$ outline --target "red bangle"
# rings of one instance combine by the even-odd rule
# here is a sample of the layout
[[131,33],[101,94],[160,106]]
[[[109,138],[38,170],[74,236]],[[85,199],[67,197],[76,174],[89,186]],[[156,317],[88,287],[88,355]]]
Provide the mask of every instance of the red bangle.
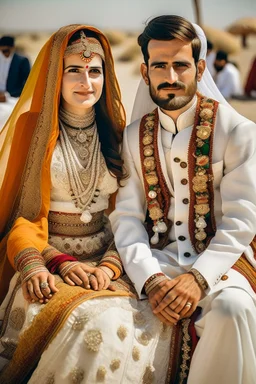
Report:
[[77,258],[74,257],[70,255],[64,254],[60,254],[60,255],[53,257],[46,265],[46,266],[50,273],[55,273],[60,265],[61,264],[64,262],[69,261],[77,261]]

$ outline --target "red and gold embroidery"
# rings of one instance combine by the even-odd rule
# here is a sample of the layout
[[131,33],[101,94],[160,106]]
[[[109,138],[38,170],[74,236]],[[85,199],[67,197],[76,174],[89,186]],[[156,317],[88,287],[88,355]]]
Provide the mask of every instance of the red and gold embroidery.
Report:
[[198,94],[198,99],[194,125],[190,140],[188,155],[190,191],[190,204],[189,229],[191,241],[197,253],[204,251],[216,231],[214,214],[213,197],[213,191],[212,154],[213,134],[218,103],[211,99],[205,98]]
[[[215,223],[213,211],[213,188],[212,184],[213,178],[211,165],[213,133],[218,102],[212,100],[204,97],[198,94],[198,101],[194,125],[189,146],[189,151],[190,201],[190,224],[189,222],[191,242],[198,253],[203,251],[214,234],[215,230]],[[140,129],[140,150],[144,181],[145,190],[148,206],[148,213],[150,218],[153,222],[152,230],[154,234],[150,241],[152,245],[159,243],[159,234],[166,233],[168,222],[167,216],[170,203],[170,193],[166,184],[161,168],[158,150],[158,144],[157,139],[159,119],[157,109],[151,113],[144,116],[141,122]]]
[[153,223],[152,230],[154,234],[151,238],[150,241],[153,246],[159,243],[159,235],[167,232],[168,224],[167,216],[170,203],[170,193],[162,173],[158,150],[158,141],[157,137],[158,131],[158,114],[157,109],[142,118],[140,128],[140,150],[144,180],[144,184],[148,207],[148,211],[149,217]]

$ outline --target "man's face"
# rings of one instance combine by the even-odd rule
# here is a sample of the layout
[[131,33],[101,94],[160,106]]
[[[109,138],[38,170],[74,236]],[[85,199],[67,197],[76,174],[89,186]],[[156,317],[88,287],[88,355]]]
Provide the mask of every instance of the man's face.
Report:
[[226,63],[226,61],[224,60],[220,60],[216,59],[214,63],[214,67],[217,72],[220,72],[225,67]]
[[193,98],[197,90],[197,79],[199,81],[204,70],[204,61],[200,60],[198,64],[198,71],[197,71],[192,54],[192,50],[191,43],[185,42],[178,39],[168,40],[169,41],[155,40],[150,40],[148,47],[149,58],[148,63],[148,67],[143,63],[141,69],[142,75],[145,81],[149,86],[150,95],[152,99],[161,109],[171,111],[180,109],[187,105]]
[[13,50],[13,47],[5,46],[0,46],[0,50],[5,57],[8,58]]

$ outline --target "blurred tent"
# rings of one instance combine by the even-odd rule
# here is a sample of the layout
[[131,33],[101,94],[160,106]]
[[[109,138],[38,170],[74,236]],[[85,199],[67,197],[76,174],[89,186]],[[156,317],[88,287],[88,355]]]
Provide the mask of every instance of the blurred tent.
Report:
[[228,32],[222,30],[207,26],[202,26],[202,27],[208,40],[209,40],[213,43],[215,51],[219,50],[223,50],[229,54],[234,54],[240,51],[241,47],[241,45],[238,39]]
[[256,34],[256,17],[249,17],[245,18],[242,18],[237,20],[233,23],[227,28],[227,31],[232,34],[241,36],[242,40],[242,43],[243,47],[247,47],[247,37],[251,34]]
[[121,44],[125,39],[126,37],[126,33],[122,31],[118,30],[105,29],[104,32],[108,39],[111,45],[112,46]]

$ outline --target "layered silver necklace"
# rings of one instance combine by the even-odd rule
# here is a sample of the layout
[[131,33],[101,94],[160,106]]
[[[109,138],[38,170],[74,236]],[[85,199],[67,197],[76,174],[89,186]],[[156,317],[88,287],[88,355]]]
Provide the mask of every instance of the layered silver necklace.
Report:
[[[93,109],[88,115],[81,118],[68,112],[61,108],[59,112],[60,134],[60,142],[69,179],[71,189],[70,194],[76,206],[83,211],[80,219],[85,222],[90,222],[92,217],[90,213],[91,202],[96,200],[99,194],[97,187],[99,182],[99,178],[104,176],[101,173],[101,167],[104,162],[103,156],[100,150],[100,145],[95,118],[95,113]],[[82,167],[79,159],[87,163]]]

